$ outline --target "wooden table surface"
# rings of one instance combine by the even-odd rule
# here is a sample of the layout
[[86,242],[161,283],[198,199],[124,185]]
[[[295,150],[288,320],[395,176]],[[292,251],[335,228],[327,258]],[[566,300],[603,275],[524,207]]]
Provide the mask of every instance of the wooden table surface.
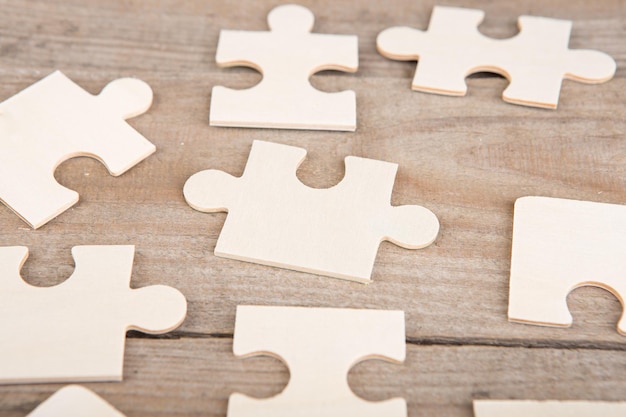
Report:
[[[316,15],[315,32],[359,35],[360,68],[356,74],[325,72],[311,77],[312,84],[323,91],[355,90],[358,104],[358,127],[355,133],[209,127],[208,119],[211,90],[214,84],[243,89],[261,80],[257,72],[244,68],[219,69],[214,62],[219,29],[266,30],[266,14],[279,3],[272,1],[229,1],[49,0],[41,1],[1,0],[0,7],[0,99],[4,100],[58,68],[94,95],[110,80],[131,75],[147,81],[154,90],[154,104],[147,113],[129,122],[157,146],[157,152],[120,177],[112,178],[98,161],[79,157],[63,163],[54,174],[60,183],[80,193],[81,202],[38,230],[32,230],[5,206],[0,207],[0,245],[28,245],[31,255],[21,271],[27,282],[44,287],[60,283],[74,271],[70,248],[77,245],[136,244],[132,287],[163,283],[180,289],[188,299],[188,318],[178,330],[163,336],[128,333],[123,382],[85,384],[128,416],[226,416],[227,398],[233,391],[264,398],[280,393],[290,377],[286,365],[271,357],[237,359],[232,353],[235,306],[249,304],[391,309],[406,311],[407,359],[402,365],[373,360],[360,363],[347,376],[355,394],[372,401],[404,396],[410,416],[472,417],[472,399],[626,400],[626,338],[615,331],[622,307],[616,297],[598,288],[581,288],[570,295],[567,302],[575,320],[572,329],[558,329],[508,323],[507,312],[513,209],[517,197],[537,195],[623,204],[626,200],[626,44],[624,3],[616,0],[581,1],[551,0],[440,2],[487,11],[480,32],[501,39],[516,34],[516,17],[526,14],[574,20],[570,47],[602,50],[615,58],[619,66],[614,80],[597,86],[564,81],[558,111],[510,105],[499,98],[508,81],[495,75],[470,76],[468,97],[454,98],[410,91],[415,63],[389,60],[376,53],[375,37],[383,29],[401,24],[426,29],[434,3],[430,1],[303,1]],[[438,215],[442,227],[437,241],[425,250],[409,251],[386,242],[380,246],[370,286],[334,279],[220,258],[212,253],[226,215],[194,212],[185,202],[181,190],[188,176],[210,167],[241,176],[254,138],[302,147],[309,153],[296,175],[306,186],[331,187],[343,177],[345,156],[353,155],[400,163],[391,203],[424,205]],[[24,416],[64,384],[0,386],[0,416]]]

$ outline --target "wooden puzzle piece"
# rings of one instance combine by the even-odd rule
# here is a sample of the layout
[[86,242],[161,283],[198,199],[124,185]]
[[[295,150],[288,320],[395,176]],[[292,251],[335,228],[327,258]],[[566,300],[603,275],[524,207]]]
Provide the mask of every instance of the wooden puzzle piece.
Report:
[[407,417],[406,401],[400,397],[380,402],[370,402],[357,397],[351,390],[347,381],[347,374],[351,367],[363,360],[376,358],[401,363],[405,358],[405,342],[404,311],[361,310],[317,308],[250,306],[237,306],[233,351],[236,356],[247,357],[258,355],[270,355],[282,360],[289,367],[290,380],[286,388],[277,396],[267,399],[256,399],[237,393],[230,395],[227,417],[343,417],[347,416],[374,417]]
[[519,400],[477,400],[473,402],[475,417],[591,417],[622,417],[626,416],[626,402],[575,401],[541,401]]
[[[610,291],[623,303],[626,296],[626,258],[623,251],[626,246],[626,206],[610,204],[542,197],[524,197],[517,200],[515,204],[508,317],[510,321],[547,326],[569,326],[573,323],[566,301],[568,293],[574,289],[583,286],[597,286]],[[618,332],[626,335],[626,321],[623,314],[618,325]]]
[[263,78],[259,84],[246,90],[234,90],[216,85],[212,91],[210,114],[210,125],[221,126],[352,131],[356,130],[356,97],[353,91],[329,93],[319,91],[310,84],[309,77],[315,73],[324,70],[336,70],[355,73],[358,67],[358,40],[356,36],[318,34],[311,33],[315,17],[309,9],[296,5],[285,5],[274,8],[268,15],[269,32],[258,32],[221,30],[215,60],[220,67],[247,66],[262,72]]
[[405,27],[393,27],[385,30],[378,35],[377,46],[380,53],[388,58],[398,60],[419,60],[412,85],[412,90],[448,95],[465,95],[467,91],[465,77],[473,73],[482,71],[495,72],[507,78],[510,83],[503,93],[503,99],[508,102],[529,106],[551,108],[557,108],[563,78],[588,83],[602,83],[612,78],[616,69],[616,62],[609,55],[595,50],[569,50],[568,46],[572,21],[522,15],[518,20],[519,34],[507,40],[487,38],[477,30],[484,17],[482,10],[435,6],[433,11],[428,30],[423,31]]
[[114,408],[104,400],[90,390],[84,387],[76,385],[71,385],[60,389],[30,413],[27,417],[124,417],[124,415]]
[[0,199],[33,228],[38,228],[70,207],[78,201],[78,193],[68,189],[57,183],[54,177],[54,170],[65,160],[78,156],[87,156],[95,158],[102,162],[113,176],[120,175],[147,157],[155,151],[155,146],[126,123],[125,119],[144,113],[150,107],[152,100],[152,91],[146,83],[137,79],[125,78],[112,81],[96,96],[89,94],[60,72],[56,71],[0,104]]
[[345,159],[346,171],[344,179],[338,184],[328,189],[313,189],[302,184],[295,175],[306,154],[305,149],[255,140],[243,175],[238,179],[221,171],[211,170],[202,171],[189,178],[184,187],[185,198],[194,209],[206,212],[228,211],[228,215],[215,248],[215,255],[224,257],[368,283],[380,242],[386,239],[404,248],[413,249],[426,247],[434,241],[438,233],[439,225],[437,218],[430,210],[420,206],[391,206],[390,202],[397,164],[350,156]]
[[182,323],[186,314],[186,302],[184,296],[174,288],[158,285],[135,289],[129,288],[135,246],[76,246],[71,250],[75,261],[75,269],[71,277],[59,285],[45,288],[32,286],[21,279],[20,270],[28,255],[27,247],[0,247],[0,333],[4,336],[0,348],[0,384],[94,381],[118,381],[122,379],[125,336],[126,330],[137,330],[148,333],[159,334],[171,331]]

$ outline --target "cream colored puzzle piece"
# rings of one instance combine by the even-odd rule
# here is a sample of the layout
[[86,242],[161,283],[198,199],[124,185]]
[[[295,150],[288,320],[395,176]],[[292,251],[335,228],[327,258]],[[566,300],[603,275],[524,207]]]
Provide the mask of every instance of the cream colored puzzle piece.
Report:
[[230,395],[227,417],[343,417],[348,416],[371,417],[406,417],[407,413],[405,399],[396,398],[380,402],[369,402],[357,397],[350,389],[347,380],[347,374],[351,367],[363,360],[377,358],[399,363],[405,360],[405,341],[404,312],[398,311],[363,310],[319,308],[250,306],[237,306],[233,351],[236,356],[245,357],[260,355],[270,355],[281,359],[289,367],[290,380],[283,392],[269,399],[256,399],[237,393]]
[[[571,326],[572,317],[568,309],[566,299],[569,292],[578,287],[588,285],[601,287],[611,292],[623,303],[626,296],[626,257],[624,253],[626,246],[626,206],[610,204],[543,197],[522,197],[515,202],[508,317],[510,321],[549,326]],[[618,331],[626,335],[626,322],[623,314],[618,325]]]
[[170,287],[157,285],[136,289],[129,289],[135,246],[76,246],[71,250],[75,261],[75,270],[71,277],[61,284],[51,287],[33,287],[21,279],[20,270],[28,255],[27,247],[0,247],[0,332],[3,336],[0,346],[0,384],[96,381],[118,381],[122,379],[125,336],[126,330],[137,330],[148,333],[159,334],[172,330],[181,324],[186,314],[186,300],[180,292]]
[[224,257],[368,283],[370,278],[380,241],[387,240],[408,249],[422,248],[431,244],[438,234],[439,224],[435,214],[421,206],[391,206],[390,202],[397,164],[356,157],[346,157],[346,175],[339,184],[327,189],[313,189],[302,184],[295,175],[306,154],[305,149],[255,140],[243,176],[237,179],[221,171],[212,170],[202,171],[189,178],[184,187],[184,195],[188,203],[196,210],[207,212],[229,211],[215,249],[215,255]]
[[221,30],[216,55],[217,64],[222,67],[235,66],[249,66],[261,72],[264,78],[257,86],[244,90],[234,90],[216,85],[212,91],[210,114],[210,125],[217,126],[355,131],[356,127],[356,99],[353,91],[326,93],[313,88],[309,81],[310,75],[323,70],[336,70],[355,73],[358,67],[358,40],[356,36],[311,34],[315,16],[308,9],[297,5],[284,5],[275,8],[268,15],[269,32],[260,32]]
[[78,156],[87,156],[95,158],[102,162],[113,176],[120,175],[144,159],[155,151],[155,146],[126,123],[125,119],[144,113],[151,106],[152,92],[149,86],[141,80],[127,78],[111,81],[98,96],[90,95],[58,70],[0,104],[0,199],[33,228],[38,228],[76,203],[79,197],[77,193],[58,184],[54,177],[54,170],[65,160]]
[[473,402],[475,417],[622,417],[626,416],[626,402],[575,401],[541,401],[519,400],[477,400]]
[[503,93],[503,99],[508,102],[535,107],[557,108],[562,80],[567,79],[588,83],[602,83],[612,78],[616,69],[616,62],[607,54],[592,50],[570,50],[568,47],[572,21],[522,15],[517,22],[521,33],[511,38],[502,40],[487,38],[477,30],[484,17],[482,10],[436,6],[433,11],[428,30],[423,31],[405,27],[393,27],[385,30],[378,35],[377,46],[380,53],[388,58],[398,60],[419,60],[412,85],[413,90],[449,95],[465,95],[467,91],[465,77],[476,72],[484,71],[497,73],[507,78],[510,83]]
[[27,417],[124,417],[124,415],[114,408],[100,397],[88,389],[77,385],[71,385],[60,389],[30,413]]

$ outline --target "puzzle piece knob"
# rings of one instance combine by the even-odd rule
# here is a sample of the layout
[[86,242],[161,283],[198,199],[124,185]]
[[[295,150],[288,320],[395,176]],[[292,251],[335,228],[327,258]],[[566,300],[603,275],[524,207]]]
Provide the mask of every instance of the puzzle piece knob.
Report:
[[107,84],[97,97],[99,102],[115,114],[119,114],[124,119],[131,118],[142,114],[146,112],[152,104],[153,94],[152,90],[148,84],[141,80],[133,78],[123,78],[114,80]]
[[311,32],[314,24],[314,15],[310,10],[302,6],[292,4],[288,5],[285,5],[274,8],[268,15],[268,24],[271,30],[276,32],[278,31],[294,33],[303,32],[301,33]]

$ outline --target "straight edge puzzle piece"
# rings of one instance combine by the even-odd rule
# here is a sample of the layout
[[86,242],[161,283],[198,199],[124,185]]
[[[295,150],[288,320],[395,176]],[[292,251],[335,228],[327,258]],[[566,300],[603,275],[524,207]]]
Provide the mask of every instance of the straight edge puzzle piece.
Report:
[[[317,72],[331,70],[354,73],[358,70],[358,37],[354,35],[342,35],[311,33],[314,23],[314,14],[307,8],[293,3],[274,7],[267,16],[269,31],[221,30],[216,51],[216,64],[222,68],[245,66],[260,72],[263,77],[259,83],[246,89],[233,89],[218,85],[212,88],[209,120],[210,126],[229,127],[344,131],[355,131],[357,126],[356,95],[353,90],[330,92],[318,90],[311,85],[309,78]],[[295,95],[290,86],[283,83],[252,59],[233,58],[229,51],[236,48],[236,40],[245,43],[246,38],[255,33],[261,36],[292,32],[296,35],[292,39],[297,39],[303,35],[309,35],[327,39],[334,37],[345,47],[349,41],[354,54],[340,57],[343,62],[322,64],[312,67],[309,71],[306,83],[298,93],[302,98],[302,104],[298,106],[284,99],[284,95]],[[268,97],[263,107],[248,107],[245,102],[247,97],[253,98],[254,93],[259,94],[260,88],[276,91],[282,90],[282,94],[275,93]],[[311,53],[328,53],[328,48],[311,48]],[[296,67],[292,61],[284,64],[284,68]],[[318,97],[318,103],[314,102],[314,97]],[[291,72],[300,73],[293,68]]]
[[[0,193],[0,201],[34,229],[37,229],[67,210],[79,201],[79,194],[58,183],[54,177],[54,173],[60,164],[74,157],[89,157],[100,161],[112,176],[119,176],[155,152],[156,147],[135,130],[128,126],[131,131],[136,133],[136,141],[129,141],[125,143],[127,155],[137,155],[134,157],[122,156],[120,152],[112,151],[109,143],[99,144],[101,149],[85,149],[81,151],[68,153],[58,157],[52,167],[44,166],[32,167],[38,170],[41,177],[39,181],[40,189],[23,191],[24,185],[19,181],[13,181],[8,177],[9,182],[3,185],[4,190]],[[60,93],[69,86],[83,97],[93,101],[93,106],[101,111],[106,110],[111,113],[119,115],[120,119],[125,120],[145,113],[152,104],[153,94],[149,84],[134,78],[122,78],[111,81],[95,96],[86,92],[60,71],[55,71],[2,102],[0,106],[9,107],[13,101],[19,100],[22,107],[24,100],[30,100],[34,108],[39,106],[41,100],[35,100],[31,97],[39,91],[50,93]],[[11,110],[3,109],[0,113],[4,115],[1,134],[10,135],[20,130],[20,122],[11,124],[12,117]],[[44,195],[48,208],[43,208],[40,199],[27,197],[31,194]],[[22,165],[26,163],[19,158],[3,161],[8,164],[15,163]],[[72,142],[75,138],[62,138],[67,143]],[[22,154],[33,151],[27,148]],[[45,138],[40,143],[45,144]],[[79,119],[74,123],[80,123]]]
[[[66,298],[83,293],[85,297],[63,304],[68,309],[61,312],[67,315],[70,308],[91,312],[77,317],[73,324],[81,324],[80,319],[93,320],[93,325],[119,323],[120,334],[111,335],[110,339],[119,339],[119,343],[108,342],[97,348],[102,352],[92,353],[95,348],[92,340],[87,337],[85,344],[79,337],[71,348],[59,350],[60,340],[41,331],[31,338],[35,341],[39,339],[47,341],[48,350],[55,352],[52,356],[45,351],[36,348],[39,344],[23,346],[24,339],[9,338],[0,345],[0,350],[4,355],[30,349],[29,363],[38,364],[36,369],[25,369],[21,361],[13,361],[10,366],[4,363],[0,369],[0,385],[7,384],[102,381],[122,381],[126,334],[130,329],[152,334],[164,334],[180,326],[186,317],[187,303],[183,294],[175,288],[164,285],[151,285],[139,288],[130,288],[134,250],[132,245],[73,246],[72,253],[75,263],[74,273],[62,283],[49,287],[33,286],[23,280],[20,270],[28,257],[28,248],[22,246],[0,247],[0,296],[9,294],[15,297],[20,293],[25,293],[36,305],[47,306],[47,297],[54,296],[61,290],[65,290]],[[111,298],[100,305],[110,307],[111,313],[109,320],[103,320],[101,310],[96,310],[85,296],[98,292],[100,298],[107,296]],[[0,305],[0,312],[4,309],[2,316],[6,318],[11,306],[6,300]],[[94,363],[94,358],[98,358],[97,365],[90,367],[86,365]],[[55,329],[50,329],[51,334],[55,335]],[[28,316],[21,315],[23,322]],[[62,323],[68,324],[68,318]],[[46,367],[50,362],[54,365]],[[62,315],[56,310],[57,316]]]
[[474,400],[473,405],[475,417],[601,417],[622,417],[626,416],[626,402],[582,401],[553,401],[511,400]]
[[621,302],[622,313],[616,329],[621,334],[626,335],[626,312],[623,307],[626,294],[626,262],[623,251],[626,240],[626,206],[613,204],[545,197],[530,196],[519,198],[515,203],[513,229],[508,314],[508,321],[541,326],[570,327],[573,320],[567,304],[567,297],[570,292],[582,286],[595,286],[609,291]]
[[[481,34],[478,27],[484,18],[484,11],[476,9],[455,7],[434,6],[429,27],[426,31],[403,26],[391,27],[380,32],[377,37],[377,49],[380,54],[392,60],[419,61],[412,83],[412,90],[442,95],[463,96],[467,93],[466,77],[474,73],[483,71],[496,73],[506,78],[510,82],[502,94],[502,99],[509,103],[540,108],[557,109],[562,81],[567,79],[590,84],[603,83],[613,78],[616,70],[616,62],[611,56],[601,51],[581,49],[568,49],[571,21],[558,19],[523,15],[518,18],[518,26],[520,33],[508,39],[494,39]],[[431,33],[443,36],[442,31],[451,25],[455,28],[463,27],[481,41],[488,41],[495,45],[502,45],[507,42],[517,42],[524,29],[533,26],[545,34],[551,31],[546,27],[551,23],[566,26],[567,38],[563,40],[565,46],[563,63],[565,67],[558,82],[551,89],[544,85],[535,93],[544,98],[531,100],[520,98],[528,94],[520,87],[511,74],[513,68],[505,68],[486,62],[469,69],[461,80],[455,69],[448,71],[443,61],[437,66],[433,66],[434,56],[424,56],[416,51],[416,46],[425,35]],[[446,81],[437,86],[433,86],[432,79],[441,79],[446,77]],[[509,48],[514,49],[516,45],[511,44]],[[444,25],[444,20],[448,20],[449,24]],[[552,38],[558,38],[558,32]]]
[[[244,172],[241,177],[234,177],[222,171],[214,170],[204,170],[192,175],[185,183],[183,193],[186,201],[193,209],[203,212],[228,212],[236,209],[232,206],[241,201],[241,182],[250,178],[258,168],[267,165],[264,159],[273,158],[271,166],[277,173],[294,179],[298,186],[313,190],[298,179],[296,175],[297,168],[306,156],[306,149],[256,140],[254,140]],[[427,208],[417,205],[391,206],[392,185],[385,196],[387,207],[381,207],[369,224],[370,230],[379,233],[378,245],[385,240],[403,248],[412,250],[424,248],[432,244],[438,236],[440,224],[435,214]],[[305,262],[278,260],[275,251],[271,257],[254,256],[231,248],[224,248],[224,241],[232,242],[230,222],[237,221],[228,218],[221,231],[214,252],[216,256],[314,274],[349,280],[366,284],[370,283],[378,247],[370,263],[364,264],[358,270],[354,267],[321,265],[314,256]],[[349,156],[345,158],[345,176],[339,183],[326,189],[313,189],[318,193],[337,191],[341,185],[348,181],[348,176],[353,176],[364,169],[360,164],[381,164],[386,168],[393,184],[398,164],[364,158]],[[380,174],[371,181],[382,181]]]
[[369,401],[357,396],[351,389],[347,380],[349,370],[362,361],[376,359],[398,364],[403,363],[406,356],[405,318],[404,311],[325,308],[240,305],[237,309],[232,352],[238,357],[245,358],[262,355],[272,356],[280,360],[289,368],[290,380],[282,392],[270,398],[256,399],[236,392],[229,396],[227,417],[288,417],[296,415],[303,417],[342,417],[349,416],[372,417],[407,417],[406,400],[397,397],[381,401]]
[[38,406],[30,413],[25,417],[125,417],[124,415],[99,396],[92,391],[84,387],[77,385],[70,385],[60,389]]

